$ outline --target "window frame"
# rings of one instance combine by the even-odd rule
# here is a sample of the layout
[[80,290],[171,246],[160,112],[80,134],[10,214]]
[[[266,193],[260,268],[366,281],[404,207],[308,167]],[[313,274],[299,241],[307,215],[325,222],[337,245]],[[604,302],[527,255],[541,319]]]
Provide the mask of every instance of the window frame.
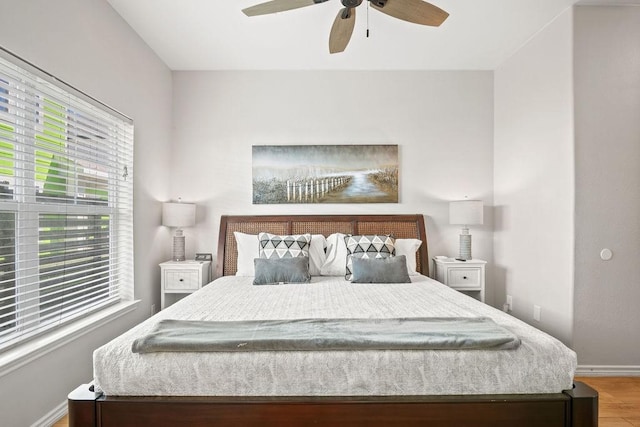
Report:
[[[109,165],[118,171],[122,165],[122,181],[112,172],[107,174],[107,200],[99,203],[96,192],[94,202],[77,202],[78,173],[81,157],[74,157],[74,175],[65,172],[64,185],[67,191],[71,180],[75,183],[74,192],[76,203],[69,203],[65,195],[56,202],[39,199],[44,193],[44,185],[40,196],[36,190],[39,172],[38,151],[38,133],[45,135],[44,115],[41,116],[40,130],[35,121],[29,130],[33,135],[22,135],[23,141],[15,140],[13,154],[14,171],[12,199],[0,198],[0,212],[10,212],[14,214],[15,234],[15,280],[13,288],[15,292],[15,328],[20,329],[25,316],[17,316],[34,307],[39,313],[44,302],[40,301],[40,221],[42,215],[101,217],[109,216],[108,271],[108,297],[94,306],[78,307],[78,311],[59,320],[46,320],[43,328],[36,328],[21,335],[19,339],[8,340],[8,344],[0,340],[0,376],[2,372],[3,361],[21,347],[28,348],[30,340],[46,341],[67,329],[74,335],[80,330],[87,329],[86,322],[93,317],[97,321],[113,314],[129,311],[138,304],[133,298],[133,193],[131,172],[133,164],[133,120],[128,117],[1,47],[0,58],[21,70],[35,76],[38,81],[70,97],[69,105],[62,104],[66,122],[77,105],[86,105],[123,123],[126,135],[124,143],[117,139],[115,160]],[[26,129],[27,119],[23,124],[17,119],[13,123],[5,120],[14,130],[3,130],[16,136],[23,125]],[[60,137],[62,151],[67,150],[72,144],[64,127],[64,138]],[[26,298],[27,302],[19,302],[28,291],[37,292],[38,297]],[[2,90],[0,98],[9,105],[10,92]],[[125,151],[124,160],[119,157],[122,145]],[[130,260],[125,264],[120,261],[127,256]],[[40,98],[43,104],[48,100],[44,96]],[[52,160],[46,173],[51,173]],[[3,110],[9,116],[10,107]],[[35,248],[26,252],[21,248]],[[95,192],[100,191],[96,183]],[[67,156],[67,165],[71,162]],[[94,148],[98,146],[94,140]],[[32,230],[26,234],[24,230]],[[31,256],[22,256],[27,253]]]

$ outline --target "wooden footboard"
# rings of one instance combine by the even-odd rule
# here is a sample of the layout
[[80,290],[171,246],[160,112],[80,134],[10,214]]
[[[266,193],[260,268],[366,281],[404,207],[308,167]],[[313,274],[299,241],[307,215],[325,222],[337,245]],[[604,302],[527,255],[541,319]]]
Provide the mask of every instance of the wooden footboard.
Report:
[[518,395],[445,396],[333,397],[110,397],[94,392],[86,383],[69,394],[69,427],[120,427],[150,425],[160,427],[167,426],[258,426],[262,427],[301,426],[431,426],[554,427],[596,427],[598,423],[598,393],[584,383],[576,382],[574,389],[558,394]]

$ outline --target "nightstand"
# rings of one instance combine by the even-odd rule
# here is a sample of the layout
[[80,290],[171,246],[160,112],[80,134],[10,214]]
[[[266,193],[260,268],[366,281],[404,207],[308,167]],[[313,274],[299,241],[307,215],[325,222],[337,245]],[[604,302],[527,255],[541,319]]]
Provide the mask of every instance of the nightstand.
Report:
[[210,261],[198,261],[189,260],[185,261],[169,261],[160,264],[161,272],[161,310],[172,304],[186,295],[194,292],[209,282]]
[[485,298],[485,269],[486,261],[477,259],[465,261],[459,261],[452,258],[443,258],[433,257],[435,275],[435,279],[451,288],[469,295],[484,302]]

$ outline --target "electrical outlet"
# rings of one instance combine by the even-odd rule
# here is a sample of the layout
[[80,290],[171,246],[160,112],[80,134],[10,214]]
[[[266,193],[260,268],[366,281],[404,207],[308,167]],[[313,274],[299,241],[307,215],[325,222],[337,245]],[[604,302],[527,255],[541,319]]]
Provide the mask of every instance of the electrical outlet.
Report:
[[534,305],[533,316],[534,320],[539,321],[540,321],[541,315],[541,307],[537,305]]
[[507,295],[506,298],[506,304],[508,308],[508,312],[511,312],[513,309],[513,299],[511,295]]
[[154,304],[152,304],[150,310],[150,315],[153,316],[156,312],[156,305]]

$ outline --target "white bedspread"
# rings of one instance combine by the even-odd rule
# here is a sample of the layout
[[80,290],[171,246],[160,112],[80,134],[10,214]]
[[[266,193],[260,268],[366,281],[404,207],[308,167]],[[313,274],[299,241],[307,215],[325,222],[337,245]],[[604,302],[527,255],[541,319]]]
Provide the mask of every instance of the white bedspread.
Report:
[[[94,374],[96,387],[109,395],[207,395],[211,396],[410,395],[557,393],[571,388],[577,361],[575,353],[554,338],[508,315],[423,276],[413,276],[411,284],[353,284],[336,277],[312,277],[312,283],[271,286],[253,286],[251,277],[230,276],[219,279],[173,305],[98,349],[94,353]],[[520,337],[522,344],[517,350],[345,351],[323,351],[180,353],[133,354],[131,350],[133,340],[147,333],[161,319],[210,320],[243,320],[321,318],[392,318],[415,317],[469,317],[488,316]]]

